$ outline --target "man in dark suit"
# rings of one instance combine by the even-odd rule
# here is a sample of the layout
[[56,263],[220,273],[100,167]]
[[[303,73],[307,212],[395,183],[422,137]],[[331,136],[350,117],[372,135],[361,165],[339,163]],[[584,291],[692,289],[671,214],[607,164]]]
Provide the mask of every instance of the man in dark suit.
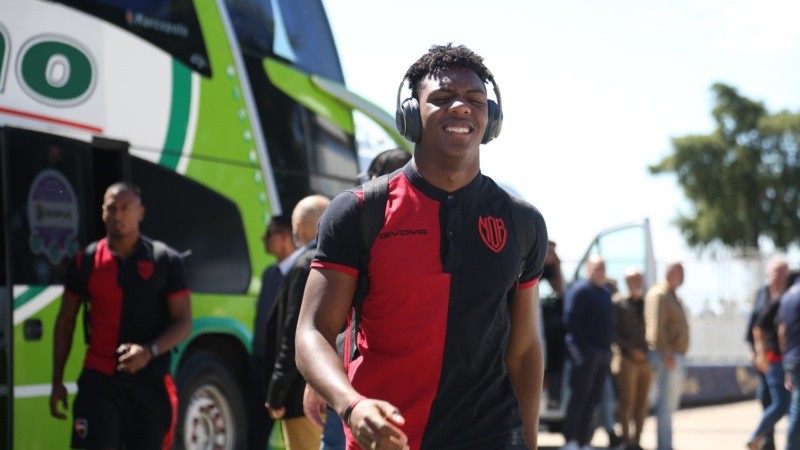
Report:
[[266,398],[266,405],[270,415],[274,420],[281,419],[282,429],[287,450],[319,450],[322,428],[304,415],[303,404],[303,395],[306,384],[295,363],[295,337],[298,317],[308,276],[310,272],[310,265],[316,251],[316,240],[317,226],[320,217],[330,202],[325,196],[313,195],[301,200],[294,209],[292,215],[292,230],[295,243],[302,251],[290,269],[276,296],[277,317],[276,344],[276,358]]
[[273,424],[263,403],[275,360],[275,345],[274,340],[277,316],[274,300],[285,275],[289,270],[299,252],[293,240],[291,220],[288,216],[272,216],[263,238],[265,251],[275,257],[277,262],[266,268],[263,273],[260,293],[257,301],[252,345],[251,368],[250,423],[249,429],[250,449],[266,450]]

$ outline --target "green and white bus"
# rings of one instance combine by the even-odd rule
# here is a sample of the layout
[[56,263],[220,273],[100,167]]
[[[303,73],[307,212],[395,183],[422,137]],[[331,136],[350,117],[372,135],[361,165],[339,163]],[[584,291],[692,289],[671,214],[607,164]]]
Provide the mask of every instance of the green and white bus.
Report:
[[[64,262],[83,246],[104,234],[99,207],[105,187],[120,178],[141,185],[148,216],[142,225],[143,233],[165,241],[186,255],[194,319],[191,337],[174,352],[173,365],[181,401],[175,447],[191,449],[236,449],[245,448],[247,377],[254,304],[263,268],[271,262],[260,240],[270,216],[290,210],[299,199],[313,192],[332,196],[354,185],[359,169],[353,111],[358,110],[381,126],[399,147],[409,145],[394,131],[392,117],[345,89],[342,69],[321,0],[3,0],[0,4],[0,254],[0,449],[67,449],[71,422],[50,418],[48,403],[52,370],[52,332],[59,305]],[[76,335],[67,370],[68,390],[74,395],[84,352],[83,335]]]

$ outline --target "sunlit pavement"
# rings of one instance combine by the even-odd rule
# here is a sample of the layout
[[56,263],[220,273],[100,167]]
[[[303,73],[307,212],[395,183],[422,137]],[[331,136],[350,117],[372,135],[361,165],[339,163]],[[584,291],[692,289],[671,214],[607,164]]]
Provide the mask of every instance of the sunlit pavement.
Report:
[[[745,444],[761,417],[761,406],[754,400],[704,407],[698,407],[677,411],[673,417],[673,446],[675,450],[736,450],[745,448]],[[641,444],[644,450],[654,450],[656,446],[656,424],[653,416],[646,418]],[[563,435],[550,433],[539,433],[538,449],[559,449],[564,443]],[[775,427],[776,448],[784,449],[787,419],[785,416]],[[593,449],[607,449],[608,441],[605,431],[599,430],[595,433],[591,443]]]

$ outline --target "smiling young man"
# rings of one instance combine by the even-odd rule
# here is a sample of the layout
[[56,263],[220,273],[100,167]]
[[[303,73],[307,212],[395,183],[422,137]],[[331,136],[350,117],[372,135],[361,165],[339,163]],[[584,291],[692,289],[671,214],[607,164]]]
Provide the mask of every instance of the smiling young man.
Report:
[[[508,194],[480,172],[480,145],[498,136],[503,115],[499,104],[488,99],[486,85],[495,81],[480,57],[465,46],[434,46],[409,68],[405,76],[413,96],[397,106],[398,130],[415,143],[414,159],[388,179],[388,199],[381,231],[370,250],[361,249],[359,220],[363,193],[360,187],[335,197],[319,224],[317,252],[307,284],[297,331],[297,366],[315,390],[341,415],[346,428],[348,449],[535,449],[544,362],[537,330],[537,282],[542,273],[548,242],[544,219],[533,206]],[[343,364],[335,349],[335,339],[349,313],[360,266],[368,251],[369,294],[363,299],[356,343],[358,357]]]

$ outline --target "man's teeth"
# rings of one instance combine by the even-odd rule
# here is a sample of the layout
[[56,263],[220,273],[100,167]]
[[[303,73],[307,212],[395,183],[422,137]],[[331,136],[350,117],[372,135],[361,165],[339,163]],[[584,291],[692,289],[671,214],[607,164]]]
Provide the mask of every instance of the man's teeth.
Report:
[[461,133],[468,133],[469,129],[466,127],[462,127],[448,126],[450,127],[446,127],[446,130],[450,132]]

